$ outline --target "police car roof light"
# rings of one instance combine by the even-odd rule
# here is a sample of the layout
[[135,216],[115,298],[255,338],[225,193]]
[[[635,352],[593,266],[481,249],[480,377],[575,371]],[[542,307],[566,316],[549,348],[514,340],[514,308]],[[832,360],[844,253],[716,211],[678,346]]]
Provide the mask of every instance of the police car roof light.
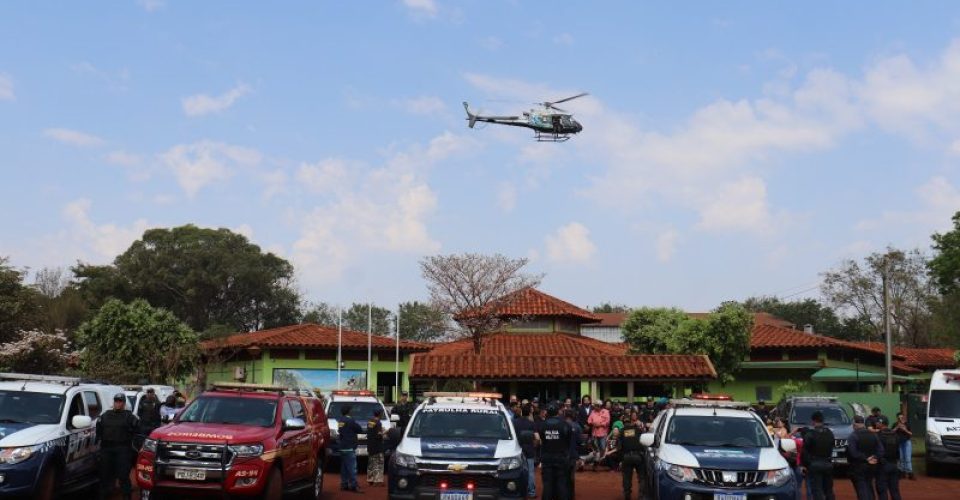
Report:
[[216,382],[212,384],[214,390],[230,390],[240,392],[276,392],[282,394],[292,390],[288,387],[264,384],[243,383],[221,382]]
[[374,392],[369,390],[335,390],[331,391],[331,395],[348,396],[375,396]]
[[960,382],[960,372],[947,372],[943,373],[944,377],[947,382]]
[[67,385],[79,385],[82,381],[79,377],[71,377],[47,375],[43,375],[16,373],[0,373],[0,380],[23,381],[28,381],[52,383]]
[[729,400],[713,400],[697,399],[683,398],[681,399],[673,399],[669,402],[676,408],[685,407],[714,408],[741,409],[747,409],[750,407],[749,403]]
[[495,399],[499,399],[503,397],[501,393],[487,392],[439,392],[436,391],[432,392],[425,392],[424,397],[441,397],[464,398],[476,398]]
[[794,396],[787,398],[797,402],[826,402],[835,403],[839,401],[836,396],[826,395],[803,395],[801,396]]
[[725,394],[696,393],[691,396],[691,399],[697,400],[716,401],[733,401],[732,396]]

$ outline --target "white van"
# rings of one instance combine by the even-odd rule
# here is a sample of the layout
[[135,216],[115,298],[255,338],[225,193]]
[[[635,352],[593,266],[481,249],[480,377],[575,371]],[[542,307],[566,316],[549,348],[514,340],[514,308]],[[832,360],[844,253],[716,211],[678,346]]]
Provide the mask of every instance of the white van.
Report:
[[927,402],[927,415],[926,460],[928,473],[936,473],[944,464],[960,464],[960,368],[951,370],[938,370],[932,375]]

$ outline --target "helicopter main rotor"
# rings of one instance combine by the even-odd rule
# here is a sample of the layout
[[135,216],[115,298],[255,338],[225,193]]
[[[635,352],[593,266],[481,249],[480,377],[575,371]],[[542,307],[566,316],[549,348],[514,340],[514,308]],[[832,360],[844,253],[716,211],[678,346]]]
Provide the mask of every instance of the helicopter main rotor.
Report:
[[547,109],[551,109],[565,113],[568,111],[555,106],[557,104],[569,101],[585,96],[590,95],[586,92],[584,92],[579,94],[552,102],[548,101],[543,102],[535,103],[541,105]]

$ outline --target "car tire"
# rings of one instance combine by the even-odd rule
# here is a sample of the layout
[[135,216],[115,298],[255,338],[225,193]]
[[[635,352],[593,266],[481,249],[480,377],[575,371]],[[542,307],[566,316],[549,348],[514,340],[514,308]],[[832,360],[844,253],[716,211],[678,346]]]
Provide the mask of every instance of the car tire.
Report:
[[282,500],[284,485],[281,471],[275,466],[271,471],[263,493],[263,500]]
[[311,486],[303,490],[302,498],[310,500],[317,500],[321,498],[324,484],[324,470],[322,458],[319,457],[313,473],[313,482]]
[[38,487],[34,498],[41,500],[54,500],[60,497],[58,486],[59,471],[56,466],[48,466],[47,470],[46,470],[38,483]]

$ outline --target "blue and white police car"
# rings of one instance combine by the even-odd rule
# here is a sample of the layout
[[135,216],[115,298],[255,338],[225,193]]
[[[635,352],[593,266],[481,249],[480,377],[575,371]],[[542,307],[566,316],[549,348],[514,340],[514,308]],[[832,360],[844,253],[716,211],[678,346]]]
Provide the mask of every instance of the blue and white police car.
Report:
[[796,448],[793,440],[775,441],[760,418],[744,403],[729,401],[707,401],[688,399],[671,400],[672,406],[660,412],[652,424],[651,432],[641,435],[641,442],[647,449],[647,489],[651,498],[687,500],[795,500],[797,496],[797,481],[789,465],[780,453],[778,446],[786,452],[793,452]]
[[394,500],[491,500],[503,498],[522,498],[526,495],[528,471],[509,412],[499,400],[502,395],[493,393],[465,393],[427,392],[423,403],[415,410],[403,437],[389,463],[389,499]]
[[101,412],[109,409],[113,395],[122,392],[122,387],[97,384],[83,384],[79,378],[4,373],[0,375],[0,498],[28,496],[39,499],[55,498],[64,493],[81,490],[95,485],[98,481],[97,466],[98,445],[95,441],[95,423]]

